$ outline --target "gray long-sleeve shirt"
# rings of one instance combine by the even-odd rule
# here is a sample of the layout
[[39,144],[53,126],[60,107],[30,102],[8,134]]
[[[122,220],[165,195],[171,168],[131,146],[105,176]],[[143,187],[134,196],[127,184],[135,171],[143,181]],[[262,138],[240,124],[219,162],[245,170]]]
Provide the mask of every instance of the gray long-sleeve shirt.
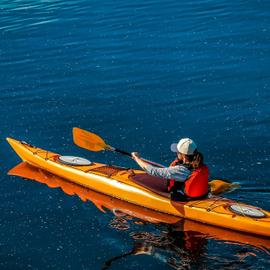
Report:
[[184,182],[189,176],[191,173],[191,171],[184,166],[183,165],[179,165],[171,167],[159,168],[148,164],[145,169],[146,172],[151,175],[166,179],[173,179],[180,182]]

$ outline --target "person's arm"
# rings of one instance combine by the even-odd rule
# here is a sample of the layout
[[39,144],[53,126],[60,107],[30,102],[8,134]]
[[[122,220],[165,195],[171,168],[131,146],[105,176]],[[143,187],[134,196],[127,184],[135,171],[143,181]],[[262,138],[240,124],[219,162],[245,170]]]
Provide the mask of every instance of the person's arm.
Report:
[[133,159],[137,162],[139,166],[145,170],[148,174],[166,179],[174,179],[178,181],[184,182],[189,176],[191,172],[188,169],[181,165],[179,166],[160,168],[156,167],[149,164],[140,159],[138,153],[132,153]]

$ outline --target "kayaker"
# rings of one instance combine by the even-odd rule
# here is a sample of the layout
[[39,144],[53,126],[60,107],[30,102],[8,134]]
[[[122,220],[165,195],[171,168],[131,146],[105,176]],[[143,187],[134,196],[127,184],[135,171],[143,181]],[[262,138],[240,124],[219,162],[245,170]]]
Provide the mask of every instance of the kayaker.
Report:
[[133,152],[132,155],[133,159],[137,162],[140,167],[145,170],[148,174],[162,178],[168,180],[168,192],[170,192],[172,200],[182,200],[202,198],[208,194],[208,180],[209,172],[207,166],[203,162],[203,155],[197,150],[197,146],[193,140],[189,138],[183,138],[177,143],[171,145],[171,150],[177,153],[177,158],[173,161],[169,167],[161,168],[153,166],[142,160],[137,152]]

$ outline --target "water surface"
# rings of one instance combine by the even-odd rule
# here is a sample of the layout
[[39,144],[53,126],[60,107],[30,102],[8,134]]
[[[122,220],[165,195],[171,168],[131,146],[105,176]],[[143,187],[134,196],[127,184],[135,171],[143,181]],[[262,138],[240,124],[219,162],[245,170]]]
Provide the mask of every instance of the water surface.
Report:
[[[71,130],[75,125],[100,134],[109,144],[130,151],[138,151],[145,157],[161,163],[169,163],[174,157],[169,150],[170,144],[182,137],[191,137],[197,142],[211,171],[211,177],[231,180],[241,183],[241,188],[225,195],[269,210],[270,180],[269,142],[270,122],[270,75],[270,21],[269,17],[270,5],[268,1],[147,1],[87,1],[83,0],[65,1],[4,1],[0,5],[0,122],[1,148],[0,157],[1,175],[0,264],[2,269],[101,269],[109,259],[130,252],[134,247],[134,236],[139,232],[148,244],[152,236],[164,238],[164,228],[153,224],[139,225],[128,220],[128,230],[119,230],[111,225],[115,217],[111,214],[104,216],[90,203],[84,203],[76,196],[71,197],[56,189],[50,189],[43,185],[12,177],[5,173],[20,161],[5,141],[5,137],[10,136],[59,153],[83,156],[95,161],[130,167],[136,166],[132,160],[112,153],[91,153],[77,147],[72,142]],[[208,239],[201,254],[200,267],[204,269],[269,269],[269,257],[266,253],[251,246],[243,247],[215,239]],[[177,250],[173,255],[167,245],[153,256],[141,255],[124,257],[111,263],[110,268],[133,269],[185,269],[186,262]],[[177,242],[183,239],[183,234],[174,235]],[[175,264],[167,262],[170,257],[175,257]]]

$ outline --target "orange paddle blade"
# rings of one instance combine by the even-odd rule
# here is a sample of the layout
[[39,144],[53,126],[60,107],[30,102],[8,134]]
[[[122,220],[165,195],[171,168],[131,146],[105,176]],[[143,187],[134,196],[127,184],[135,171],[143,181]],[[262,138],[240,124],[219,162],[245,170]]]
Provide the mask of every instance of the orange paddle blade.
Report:
[[75,144],[82,148],[92,151],[96,151],[96,152],[104,150],[108,148],[108,147],[102,138],[95,134],[79,128],[75,127],[73,129],[73,139]]
[[223,180],[215,179],[211,181],[210,180],[209,184],[211,191],[212,194],[216,195],[231,191],[235,189],[240,188],[240,185],[235,183],[231,183]]

